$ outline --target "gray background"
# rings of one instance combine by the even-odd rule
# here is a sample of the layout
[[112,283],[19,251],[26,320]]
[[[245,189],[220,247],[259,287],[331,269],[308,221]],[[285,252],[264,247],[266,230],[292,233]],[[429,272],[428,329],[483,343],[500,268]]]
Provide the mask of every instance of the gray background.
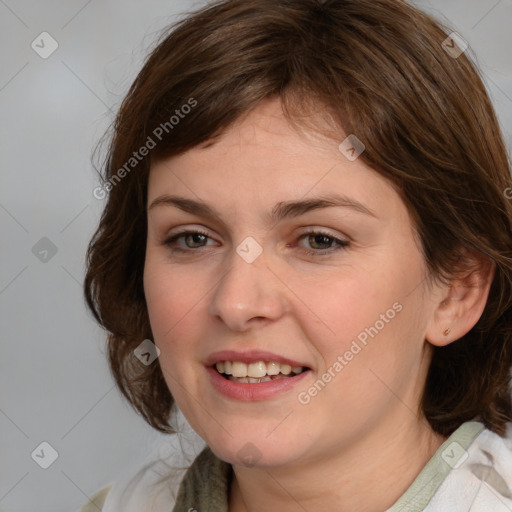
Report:
[[[82,292],[85,250],[104,204],[91,194],[98,181],[90,161],[92,149],[105,130],[159,30],[185,12],[207,3],[186,1],[84,0],[0,0],[0,164],[2,185],[0,191],[0,219],[2,235],[0,277],[1,345],[0,367],[0,512],[76,510],[94,491],[141,464],[144,458],[160,450],[165,437],[151,430],[121,398],[111,379],[105,358],[104,335],[85,308]],[[477,60],[502,125],[509,151],[512,139],[512,0],[416,1],[416,5],[434,14],[466,38]],[[43,60],[30,45],[44,31],[49,32],[59,45],[54,54]],[[42,469],[30,455],[45,440],[58,452],[58,457],[48,469]]]

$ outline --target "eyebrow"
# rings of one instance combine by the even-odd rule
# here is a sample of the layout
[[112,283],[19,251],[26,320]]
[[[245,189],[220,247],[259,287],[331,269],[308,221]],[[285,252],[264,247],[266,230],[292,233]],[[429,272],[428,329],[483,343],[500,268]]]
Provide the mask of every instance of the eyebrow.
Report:
[[[375,212],[355,199],[342,195],[331,194],[305,200],[290,201],[277,203],[272,210],[267,216],[268,222],[278,222],[286,218],[290,218],[299,216],[313,210],[330,207],[341,207],[348,208],[360,213],[376,218],[378,218]],[[202,201],[173,195],[164,194],[154,199],[148,208],[148,212],[153,209],[160,206],[173,206],[178,208],[185,212],[200,216],[214,218],[221,218],[214,208]]]

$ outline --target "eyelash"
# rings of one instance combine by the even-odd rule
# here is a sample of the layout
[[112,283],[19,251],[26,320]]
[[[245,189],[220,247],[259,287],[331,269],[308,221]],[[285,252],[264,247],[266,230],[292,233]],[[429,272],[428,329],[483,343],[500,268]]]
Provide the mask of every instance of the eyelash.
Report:
[[[301,248],[302,252],[303,252],[310,256],[326,256],[347,248],[351,244],[348,242],[337,238],[326,232],[319,230],[311,230],[300,235],[299,239],[312,235],[322,235],[330,239],[335,243],[337,247],[332,247],[328,249],[320,250],[310,250]],[[183,231],[173,235],[161,242],[162,244],[169,247],[174,252],[185,253],[195,251],[201,248],[191,249],[185,249],[173,247],[173,246],[178,239],[188,235],[200,234],[210,238],[207,233],[200,230],[195,230],[191,231]]]

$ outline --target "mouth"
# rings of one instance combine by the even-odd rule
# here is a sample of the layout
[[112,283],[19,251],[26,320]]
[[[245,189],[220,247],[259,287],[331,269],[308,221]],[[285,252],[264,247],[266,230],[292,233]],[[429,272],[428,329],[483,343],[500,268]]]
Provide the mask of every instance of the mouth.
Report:
[[234,382],[255,384],[268,382],[273,380],[286,379],[292,378],[310,369],[304,366],[293,366],[269,360],[267,361],[261,360],[248,363],[237,361],[224,360],[218,361],[210,367],[216,370],[224,379]]

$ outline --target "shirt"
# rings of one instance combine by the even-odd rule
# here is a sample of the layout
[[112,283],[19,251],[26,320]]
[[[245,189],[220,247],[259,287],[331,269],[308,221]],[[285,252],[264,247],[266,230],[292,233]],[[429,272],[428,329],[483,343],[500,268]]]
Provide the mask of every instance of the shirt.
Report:
[[[508,423],[504,438],[485,428],[481,422],[470,421],[462,424],[439,448],[406,491],[386,512],[512,512],[512,423]],[[113,484],[98,491],[91,499],[94,503],[89,502],[82,507],[79,512],[165,512],[189,512],[193,511],[228,512],[229,490],[233,472],[232,465],[221,460],[206,446],[189,467],[174,471],[157,461],[144,467],[129,481],[119,485]]]

